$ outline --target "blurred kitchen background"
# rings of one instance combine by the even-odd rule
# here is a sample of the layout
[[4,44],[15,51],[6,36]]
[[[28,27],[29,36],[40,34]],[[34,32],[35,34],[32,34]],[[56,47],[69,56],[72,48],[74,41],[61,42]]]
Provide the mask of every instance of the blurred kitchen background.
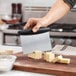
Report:
[[[20,4],[19,7],[20,8],[18,12],[20,12],[17,14],[21,15],[21,19],[20,23],[27,22],[27,20],[31,17],[38,17],[36,18],[42,17],[47,13],[55,1],[56,0],[0,0],[0,19],[1,19],[7,16],[8,15],[15,15],[15,8],[12,8],[16,6],[13,4]],[[67,28],[69,24],[70,28],[74,27],[72,28],[76,27],[76,8],[74,7],[67,15],[60,20],[58,21],[54,24],[52,24],[56,26],[54,28],[53,26],[50,33],[51,41],[52,45],[55,46],[57,44],[65,44],[69,45],[76,46],[75,39],[76,35],[75,31],[76,33],[76,29],[70,29],[68,30]],[[15,27],[7,27],[9,28],[5,30],[1,30],[0,33],[0,44],[3,45],[15,45],[20,46],[20,40],[18,34],[17,36],[18,29],[19,31],[21,27],[17,26],[13,26]],[[61,27],[57,28],[56,28],[59,24]]]
[[[49,1],[49,0],[41,1],[41,0],[33,0],[32,2],[31,0],[0,0],[0,17],[1,15],[8,14],[8,15],[11,14],[12,11],[12,7],[11,6],[12,6],[12,3],[15,3],[18,4],[18,3],[21,3],[22,4],[22,12],[24,16],[23,16],[24,18],[23,19],[24,19],[24,22],[26,20],[27,17],[25,17],[25,15],[29,12],[29,14],[27,16],[29,16],[30,12],[32,12],[32,7],[36,9],[34,10],[35,12],[39,12],[40,11],[43,12],[45,10],[45,11],[48,11],[48,8],[51,7],[55,0],[51,0]],[[36,8],[36,7],[39,7],[43,9],[40,10],[39,8]],[[40,16],[40,14],[36,14],[36,15]],[[39,9],[37,10],[37,9]],[[39,11],[38,11],[39,10]]]

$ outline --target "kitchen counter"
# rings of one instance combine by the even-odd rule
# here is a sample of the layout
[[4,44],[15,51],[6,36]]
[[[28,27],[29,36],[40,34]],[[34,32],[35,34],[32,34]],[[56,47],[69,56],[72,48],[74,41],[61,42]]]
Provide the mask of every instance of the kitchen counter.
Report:
[[6,72],[4,73],[0,72],[0,76],[55,76],[53,75],[41,74],[28,72],[19,71],[15,70],[10,70],[12,71]]
[[18,46],[12,46],[0,45],[0,51],[7,50],[12,50],[14,54],[17,53],[22,52],[22,47]]
[[[6,72],[2,73],[4,72],[0,72],[0,76],[53,76],[55,75],[42,74],[35,73],[23,71],[14,70],[10,70],[12,71]],[[0,45],[0,50],[8,50],[8,49],[12,50],[10,49],[14,50],[14,53],[22,52],[22,47],[14,46],[6,46]]]
[[[23,69],[24,71],[21,71],[21,70],[19,71],[19,67],[18,66],[15,66],[15,68],[18,68],[13,70],[12,70],[8,72],[2,73],[2,72],[0,72],[0,76],[18,76],[19,75],[19,76],[24,76],[24,75],[27,75],[27,76],[55,76],[55,75],[50,75],[50,74],[56,74],[57,73],[58,76],[64,76],[65,75],[65,76],[76,76],[76,68],[75,67],[76,65],[75,64],[76,64],[75,59],[76,59],[76,57],[68,57],[71,58],[71,64],[68,65],[63,65],[61,64],[61,65],[58,65],[59,64],[55,65],[55,64],[48,64],[48,65],[46,65],[47,63],[46,64],[44,63],[44,65],[42,63],[38,65],[38,63],[36,65],[38,65],[38,67],[37,68],[41,68],[44,69],[44,72],[42,72],[42,74],[39,74],[39,72],[37,73],[37,72],[36,73],[32,73],[32,72],[26,72],[27,71],[26,69],[30,70],[30,68],[29,69],[26,67],[27,65],[25,65],[25,64],[28,64],[24,62],[25,64],[24,64],[26,68]],[[2,45],[0,45],[0,50],[4,50],[4,49],[7,50],[7,49],[11,49],[14,50],[14,53],[22,52],[22,47],[18,47],[18,46],[2,46]],[[23,63],[22,64],[20,64],[20,66],[23,66]],[[37,71],[36,68],[32,69]],[[35,66],[35,64],[34,63],[32,67],[33,68],[33,66]],[[47,72],[47,74],[43,74],[43,73],[46,73]],[[45,70],[48,69],[48,71]],[[53,65],[51,66],[51,65]],[[51,70],[49,71],[49,70]],[[44,66],[45,66],[45,67]],[[45,69],[44,68],[45,68]],[[41,71],[41,70],[40,70]],[[53,71],[52,71],[53,70]],[[41,73],[41,72],[40,72]],[[49,75],[48,75],[49,74]],[[70,75],[69,75],[70,74]]]

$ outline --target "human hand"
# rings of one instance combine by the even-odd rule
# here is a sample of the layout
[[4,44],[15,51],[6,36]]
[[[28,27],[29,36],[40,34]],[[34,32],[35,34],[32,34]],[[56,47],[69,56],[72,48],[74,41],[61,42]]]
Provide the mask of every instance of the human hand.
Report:
[[44,23],[44,19],[40,18],[30,18],[27,22],[25,26],[24,25],[24,29],[30,29],[31,28],[33,32],[37,32],[38,31],[40,27],[44,27],[48,26]]

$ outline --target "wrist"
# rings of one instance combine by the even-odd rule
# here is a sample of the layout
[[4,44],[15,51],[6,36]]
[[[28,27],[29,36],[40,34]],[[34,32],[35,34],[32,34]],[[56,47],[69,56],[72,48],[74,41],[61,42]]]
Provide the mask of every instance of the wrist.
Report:
[[51,18],[50,18],[46,16],[42,18],[39,20],[39,23],[43,26],[41,27],[46,27],[51,24]]

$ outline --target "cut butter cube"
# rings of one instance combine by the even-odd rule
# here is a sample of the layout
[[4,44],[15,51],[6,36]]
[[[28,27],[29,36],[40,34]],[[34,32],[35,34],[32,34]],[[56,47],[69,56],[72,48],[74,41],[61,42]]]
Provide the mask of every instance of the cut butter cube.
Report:
[[33,53],[29,54],[28,55],[29,58],[34,58],[35,56],[35,54]]
[[60,56],[55,57],[52,62],[55,63],[59,61],[63,58],[62,55],[58,55]]
[[42,57],[42,52],[40,51],[34,51],[33,53],[29,54],[28,53],[28,57],[35,59],[41,59]]
[[48,62],[52,62],[55,57],[55,56],[56,55],[51,52],[47,52],[45,53],[44,54],[44,60]]
[[61,54],[60,56],[57,56],[52,62],[54,63],[59,62],[57,63],[62,63],[69,64],[70,63],[70,59],[68,58],[63,58]]
[[34,58],[37,59],[41,59],[42,57],[42,52],[40,51],[36,51],[34,52],[35,56]]
[[68,58],[62,58],[59,62],[59,63],[63,63],[68,64],[70,63],[70,59]]

